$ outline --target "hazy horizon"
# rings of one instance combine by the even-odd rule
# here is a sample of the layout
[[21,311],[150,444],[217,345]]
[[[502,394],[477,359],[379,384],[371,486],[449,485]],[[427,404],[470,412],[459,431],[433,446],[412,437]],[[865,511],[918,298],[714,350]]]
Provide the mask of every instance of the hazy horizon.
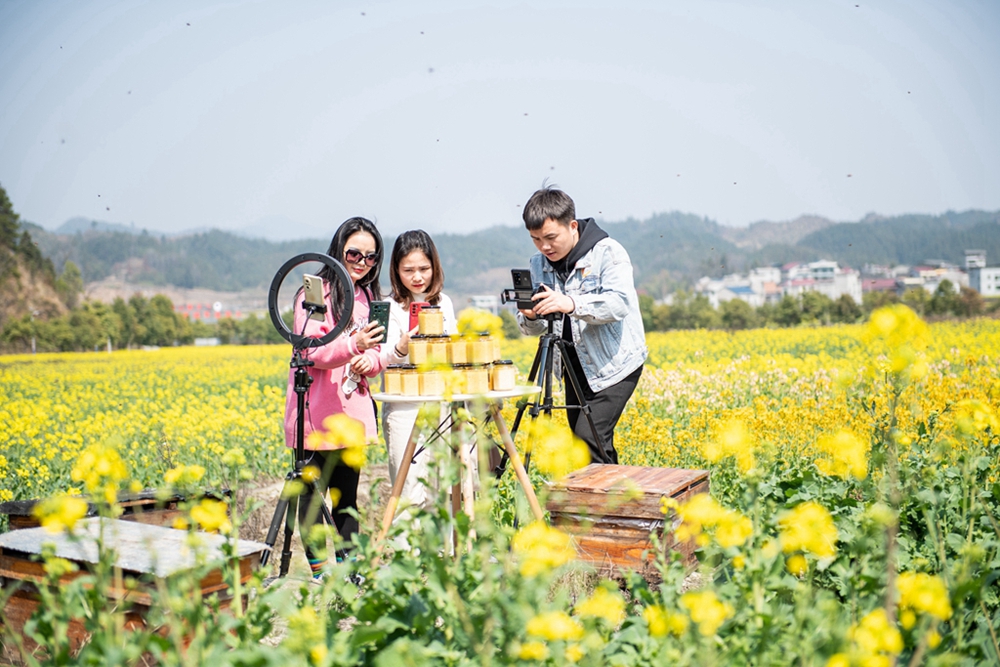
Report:
[[783,3],[776,0],[686,3],[648,0],[532,3],[360,1],[341,3],[91,1],[87,2],[6,1],[0,9],[0,183],[23,218],[52,230],[76,216],[166,233],[211,228],[274,239],[326,237],[347,216],[370,216],[390,235],[411,227],[455,233],[520,224],[520,205],[547,178],[575,197],[578,214],[617,222],[678,210],[739,228],[758,221],[786,222],[807,214],[850,223],[872,213],[889,216],[1000,208],[1000,3],[983,0]]

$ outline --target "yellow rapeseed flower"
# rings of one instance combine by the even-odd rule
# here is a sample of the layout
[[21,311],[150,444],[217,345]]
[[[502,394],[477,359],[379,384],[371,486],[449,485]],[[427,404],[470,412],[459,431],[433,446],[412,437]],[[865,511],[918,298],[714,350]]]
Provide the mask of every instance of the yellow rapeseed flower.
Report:
[[367,444],[367,440],[364,425],[359,421],[343,413],[326,416],[322,423],[322,446],[315,449],[338,449],[352,447],[361,447]]
[[817,442],[817,449],[828,457],[816,461],[817,468],[825,475],[846,478],[850,475],[858,479],[866,478],[868,471],[868,462],[867,457],[869,445],[849,430],[841,430],[832,436],[828,435],[820,437]]
[[[708,544],[708,538],[704,531],[713,529],[716,541],[724,548],[735,547],[744,544],[752,535],[753,528],[752,522],[737,511],[725,508],[706,493],[694,495],[688,502],[676,505],[676,511],[681,520],[681,525],[674,531],[674,536],[678,541],[683,542],[693,539],[701,546]],[[675,503],[663,503],[664,510]]]
[[811,553],[820,558],[831,558],[835,555],[838,533],[831,516],[824,507],[813,501],[806,501],[779,517],[780,541],[784,553],[800,551]]
[[526,630],[529,635],[550,641],[563,640],[577,640],[583,637],[584,629],[582,625],[563,611],[551,611],[533,617],[526,626]]
[[663,637],[670,633],[679,636],[685,632],[688,626],[688,620],[686,616],[682,614],[670,612],[658,605],[647,606],[643,611],[643,617],[649,628],[650,634],[654,637]]
[[102,499],[109,505],[115,504],[117,500],[117,492],[121,487],[121,483],[128,478],[128,470],[116,447],[109,443],[100,443],[89,446],[81,452],[71,472],[71,479],[75,482],[82,483],[89,494],[98,499]]
[[724,423],[716,438],[703,446],[703,454],[708,461],[715,463],[727,457],[734,457],[740,470],[745,473],[751,471],[755,466],[754,447],[754,442],[744,422],[738,419],[733,419]]
[[519,560],[522,576],[533,577],[568,563],[576,557],[576,550],[569,535],[540,521],[535,521],[521,529],[516,533],[512,541],[512,550]]
[[693,622],[698,625],[699,633],[706,637],[715,635],[718,629],[735,612],[729,604],[720,601],[714,592],[709,590],[698,591],[685,593],[680,599],[680,606],[687,610]]
[[610,591],[602,586],[598,586],[590,597],[578,603],[574,610],[577,616],[605,619],[611,626],[619,626],[625,619],[625,600],[619,593]]
[[952,613],[947,587],[942,579],[935,575],[911,572],[902,572],[896,580],[896,587],[900,595],[898,604],[901,609],[909,609],[928,614],[940,620],[946,620],[950,618]]
[[890,624],[884,609],[878,608],[862,618],[860,622],[852,627],[848,634],[854,645],[855,661],[861,664],[878,664],[884,660],[888,665],[888,659],[900,653],[903,647],[902,636],[896,627]]
[[539,641],[535,640],[525,642],[521,644],[517,652],[517,657],[522,660],[535,661],[542,661],[548,658],[549,652],[547,645]]
[[363,446],[352,446],[341,450],[341,461],[346,465],[358,471],[364,466],[367,460],[367,448]]
[[808,572],[808,564],[804,556],[800,554],[791,555],[786,562],[786,567],[790,573],[797,577],[801,577]]
[[558,480],[580,468],[584,467],[590,463],[589,447],[567,427],[556,423],[546,416],[541,416],[528,424],[527,433],[527,448],[531,453],[532,461],[540,472]]
[[167,471],[164,475],[164,480],[167,484],[172,486],[187,487],[192,486],[201,481],[206,472],[205,467],[198,465],[180,465]]
[[983,432],[988,428],[996,435],[1000,430],[1000,422],[992,408],[985,402],[975,399],[966,399],[957,403],[955,407],[955,421],[959,431],[967,435],[973,435]]
[[207,498],[202,500],[190,510],[191,519],[206,531],[212,533],[228,534],[233,528],[228,516],[228,505],[224,502]]
[[54,534],[58,534],[68,530],[72,531],[75,524],[87,514],[88,504],[78,497],[67,495],[62,495],[52,498],[46,499],[36,504],[33,510],[33,514],[47,531]]

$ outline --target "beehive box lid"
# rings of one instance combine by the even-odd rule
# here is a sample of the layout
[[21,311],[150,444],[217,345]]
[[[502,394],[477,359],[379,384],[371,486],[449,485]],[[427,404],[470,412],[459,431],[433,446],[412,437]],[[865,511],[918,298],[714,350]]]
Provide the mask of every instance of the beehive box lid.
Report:
[[553,484],[547,504],[548,509],[555,514],[572,514],[633,517],[663,520],[661,501],[662,496],[677,497],[702,484],[707,492],[709,474],[706,470],[591,464]]
[[[199,533],[197,537],[201,544],[200,553],[189,547],[187,531],[126,521],[95,517],[77,521],[74,535],[52,534],[42,527],[16,530],[0,535],[0,554],[27,559],[41,554],[45,544],[53,544],[54,555],[80,564],[98,562],[99,554],[98,541],[103,540],[105,547],[113,549],[117,556],[116,566],[129,573],[154,575],[164,577],[195,567],[202,558],[204,563],[224,560],[226,555],[222,548],[226,540],[223,536]],[[265,544],[239,539],[235,546],[235,555],[240,558],[269,549]]]

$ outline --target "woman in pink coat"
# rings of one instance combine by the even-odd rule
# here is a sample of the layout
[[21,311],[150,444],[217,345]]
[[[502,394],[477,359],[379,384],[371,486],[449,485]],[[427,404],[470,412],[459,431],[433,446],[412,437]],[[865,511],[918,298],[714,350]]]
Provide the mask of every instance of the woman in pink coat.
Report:
[[[377,441],[375,410],[367,379],[377,376],[383,369],[378,341],[385,330],[375,322],[369,322],[369,304],[380,299],[379,274],[382,261],[382,239],[373,223],[364,218],[357,217],[346,220],[334,235],[327,254],[343,263],[353,283],[353,294],[341,294],[342,287],[325,265],[318,274],[323,279],[327,313],[322,321],[309,319],[303,305],[304,293],[297,294],[294,311],[294,332],[313,337],[322,337],[334,329],[333,314],[339,312],[343,300],[349,298],[354,300],[352,321],[340,335],[325,346],[307,349],[303,355],[315,364],[307,369],[312,379],[306,398],[304,435],[322,427],[323,419],[342,412],[364,424],[367,440]],[[345,511],[357,508],[358,472],[340,461],[339,452],[311,449],[306,438],[306,465],[318,468],[322,474],[318,484],[325,497],[327,489],[335,489],[331,496],[334,501],[333,516],[338,532],[348,545],[358,529],[357,520]],[[286,445],[295,447],[297,402],[293,386],[294,371],[290,371],[285,414]],[[308,489],[299,499],[299,522],[304,536],[319,515],[316,510],[310,511],[313,493]],[[307,546],[306,553],[314,575],[318,575],[325,562]],[[331,285],[341,288],[331,292]]]

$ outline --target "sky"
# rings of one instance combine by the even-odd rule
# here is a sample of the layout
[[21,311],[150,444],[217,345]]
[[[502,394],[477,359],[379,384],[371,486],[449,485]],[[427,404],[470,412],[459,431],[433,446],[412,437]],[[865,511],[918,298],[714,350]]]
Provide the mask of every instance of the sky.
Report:
[[75,215],[169,233],[212,227],[276,239],[330,236],[342,219],[368,216],[390,235],[416,226],[432,232],[462,233],[497,225],[520,225],[520,207],[543,182],[559,185],[576,200],[578,215],[617,221],[677,210],[738,227],[760,220],[785,221],[805,214],[852,222],[866,216],[1000,208],[1000,3],[995,0],[822,0],[495,2],[475,1],[94,1],[0,0],[0,182],[21,217],[52,230]]

